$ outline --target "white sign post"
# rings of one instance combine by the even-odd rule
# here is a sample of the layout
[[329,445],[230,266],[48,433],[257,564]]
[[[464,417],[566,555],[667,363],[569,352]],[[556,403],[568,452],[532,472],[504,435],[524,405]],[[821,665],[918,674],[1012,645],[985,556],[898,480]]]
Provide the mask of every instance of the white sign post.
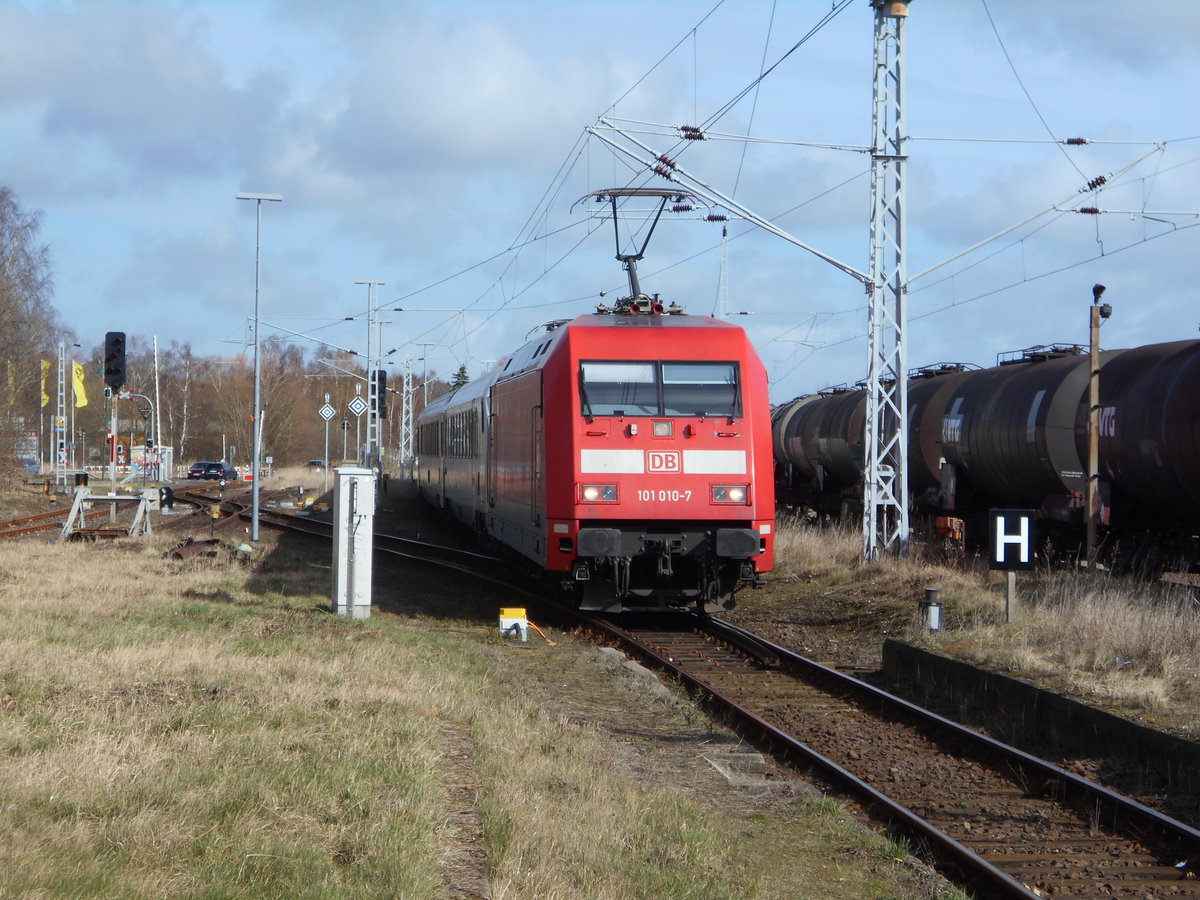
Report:
[[989,513],[989,533],[988,548],[989,568],[1007,571],[1007,584],[1005,608],[1005,620],[1009,623],[1015,620],[1017,612],[1016,583],[1016,570],[1031,570],[1037,565],[1034,556],[1036,511],[1029,509],[991,509]]
[[370,461],[366,459],[361,442],[361,416],[368,408],[368,404],[360,396],[356,396],[348,403],[348,410],[356,416],[356,442],[358,445],[356,449],[356,455],[360,464],[366,464]]
[[324,479],[324,492],[328,493],[329,451],[329,421],[336,413],[336,409],[329,404],[330,396],[327,392],[325,395],[325,403],[319,411],[319,415],[324,419],[325,427],[325,445],[323,461]]

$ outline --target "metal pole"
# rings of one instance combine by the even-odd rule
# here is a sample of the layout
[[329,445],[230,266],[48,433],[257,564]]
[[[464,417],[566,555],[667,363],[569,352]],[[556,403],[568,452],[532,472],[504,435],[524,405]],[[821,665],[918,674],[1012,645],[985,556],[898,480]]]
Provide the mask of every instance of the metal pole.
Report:
[[70,454],[69,461],[69,467],[73,472],[79,468],[77,462],[76,443],[75,412],[77,401],[74,388],[74,378],[75,362],[72,358],[69,366],[71,389],[68,407],[70,412],[69,431],[70,436],[69,449]]
[[[155,479],[161,481],[162,477],[161,467],[162,455],[162,446],[161,423],[160,417],[155,415],[154,439],[155,445]],[[154,375],[155,409],[161,405],[161,400],[159,374],[159,363],[157,335],[153,338],[154,354]]]
[[58,369],[57,398],[53,429],[54,474],[55,486],[66,485],[67,451],[66,432],[67,412],[66,389],[66,360],[64,343],[60,342],[58,346],[58,356],[57,363]]
[[261,205],[263,201],[282,202],[282,195],[250,193],[238,193],[235,199],[251,199],[256,201],[256,248],[255,271],[255,292],[253,326],[254,334],[253,352],[254,370],[252,421],[252,509],[251,540],[257,542],[259,538],[259,516],[260,502],[259,479],[261,444],[260,340],[259,317],[261,255]]
[[1094,304],[1090,309],[1089,387],[1088,414],[1088,478],[1086,488],[1087,519],[1086,526],[1086,555],[1089,568],[1094,568],[1099,515],[1098,502],[1098,438],[1099,416],[1099,362],[1098,358],[1099,308]]
[[[110,493],[115,496],[117,483],[116,472],[116,446],[119,439],[117,434],[118,422],[117,410],[118,390],[114,388],[111,392],[111,441],[109,446],[110,458]],[[117,520],[117,505],[114,501],[110,506],[110,523],[115,524]]]
[[[157,419],[155,403],[149,396],[141,394],[129,393],[130,398],[138,398],[146,400],[150,409],[150,437],[153,437],[155,430],[155,426]],[[144,441],[143,448],[143,481],[145,481],[146,470],[150,464],[150,456],[148,451],[146,451]],[[132,437],[131,442],[130,452],[132,456]]]
[[255,279],[253,367],[252,444],[252,525],[251,540],[257,542],[259,538],[259,522],[260,506],[259,487],[260,443],[258,421],[261,405],[260,382],[260,337],[259,330],[261,219],[261,199],[256,204],[256,242]]
[[1089,337],[1088,441],[1088,474],[1086,488],[1086,555],[1088,567],[1093,569],[1098,565],[1097,554],[1097,539],[1101,514],[1099,490],[1099,474],[1100,384],[1099,335],[1101,320],[1110,317],[1112,310],[1110,304],[1101,304],[1100,300],[1105,291],[1105,285],[1095,284],[1093,288],[1093,303],[1090,308]]

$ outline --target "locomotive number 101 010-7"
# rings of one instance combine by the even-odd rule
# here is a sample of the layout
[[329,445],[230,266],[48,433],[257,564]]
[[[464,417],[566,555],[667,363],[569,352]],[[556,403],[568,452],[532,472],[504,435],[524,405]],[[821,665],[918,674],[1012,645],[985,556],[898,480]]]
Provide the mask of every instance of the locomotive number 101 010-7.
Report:
[[658,490],[640,489],[636,492],[638,501],[643,502],[686,502],[690,501],[693,492],[690,490]]

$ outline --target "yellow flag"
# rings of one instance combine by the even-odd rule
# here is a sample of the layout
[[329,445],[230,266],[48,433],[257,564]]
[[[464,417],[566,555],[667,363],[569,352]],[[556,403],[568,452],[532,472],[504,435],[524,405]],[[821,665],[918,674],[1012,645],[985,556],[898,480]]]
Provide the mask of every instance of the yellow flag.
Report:
[[86,407],[88,403],[86,395],[84,380],[84,368],[82,363],[73,362],[73,383],[75,400],[74,404],[76,408]]
[[51,365],[50,361],[45,360],[41,360],[41,406],[46,407],[49,403],[50,399],[46,391],[46,382]]

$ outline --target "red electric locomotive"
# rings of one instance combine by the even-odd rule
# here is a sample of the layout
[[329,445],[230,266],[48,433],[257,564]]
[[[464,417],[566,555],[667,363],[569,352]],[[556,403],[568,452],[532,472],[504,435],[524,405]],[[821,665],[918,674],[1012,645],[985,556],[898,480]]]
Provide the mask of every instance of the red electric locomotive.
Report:
[[429,405],[419,418],[417,469],[421,496],[528,561],[582,609],[610,611],[694,607],[709,611],[732,608],[737,588],[755,584],[772,565],[775,516],[770,413],[765,370],[742,328],[713,318],[687,316],[676,306],[666,309],[643,294],[568,322],[557,322],[486,375]]

